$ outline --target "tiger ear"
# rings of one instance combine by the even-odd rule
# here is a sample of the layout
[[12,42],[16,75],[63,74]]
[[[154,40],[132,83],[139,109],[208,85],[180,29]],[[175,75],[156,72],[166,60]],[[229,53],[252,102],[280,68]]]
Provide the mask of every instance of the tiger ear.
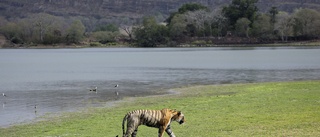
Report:
[[182,115],[181,114],[181,111],[178,111],[178,116]]

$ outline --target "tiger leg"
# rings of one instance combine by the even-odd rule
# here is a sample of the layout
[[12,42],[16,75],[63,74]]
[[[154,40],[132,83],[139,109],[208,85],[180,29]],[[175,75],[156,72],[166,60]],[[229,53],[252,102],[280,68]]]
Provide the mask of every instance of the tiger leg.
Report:
[[138,129],[134,130],[134,131],[131,136],[132,137],[136,137]]
[[163,127],[160,127],[158,133],[158,137],[162,137],[164,133],[164,131],[165,131]]
[[170,121],[168,120],[166,120],[162,123],[164,123],[163,126],[160,126],[159,131],[159,137],[162,137],[165,131],[170,123]]
[[124,137],[128,137],[132,136],[132,137],[136,135],[136,132],[135,135],[133,135],[134,133],[137,129],[139,125],[138,126],[139,121],[136,119],[130,119],[129,121],[128,119],[127,125],[127,129],[126,133]]
[[172,131],[170,127],[170,125],[168,125],[168,126],[165,131],[166,131],[167,134],[171,137],[176,137]]
[[135,137],[136,134],[134,134],[135,131],[131,129],[128,127],[128,128],[125,135],[123,136],[126,137],[131,137],[129,136],[134,137]]

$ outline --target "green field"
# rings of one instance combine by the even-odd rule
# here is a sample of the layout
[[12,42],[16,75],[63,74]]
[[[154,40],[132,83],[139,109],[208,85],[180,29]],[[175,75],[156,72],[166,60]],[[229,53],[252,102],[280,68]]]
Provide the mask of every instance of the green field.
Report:
[[[53,137],[57,136],[64,137],[114,137],[122,133],[121,125],[122,119],[126,112],[136,109],[154,109],[171,108],[180,110],[184,113],[186,120],[186,124],[180,125],[174,121],[171,126],[173,131],[177,137],[195,137],[232,136],[236,137],[263,136],[277,136],[281,137],[294,136],[308,136],[313,137],[320,136],[320,81],[301,81],[297,82],[283,82],[244,84],[197,86],[174,89],[180,94],[161,96],[131,98],[127,98],[112,107],[98,108],[90,108],[84,111],[78,112],[66,113],[56,117],[49,117],[44,121],[36,122],[32,124],[19,125],[7,128],[0,128],[0,136],[7,137]],[[158,129],[140,126],[138,133],[138,137],[156,137]]]

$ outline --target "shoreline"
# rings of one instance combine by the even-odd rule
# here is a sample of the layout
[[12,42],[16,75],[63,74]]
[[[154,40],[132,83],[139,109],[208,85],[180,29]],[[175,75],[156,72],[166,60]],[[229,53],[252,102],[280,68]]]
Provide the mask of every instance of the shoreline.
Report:
[[[317,129],[319,124],[317,120],[320,118],[317,110],[319,102],[318,97],[313,94],[318,95],[319,80],[306,80],[302,81],[291,81],[238,84],[206,85],[194,85],[189,87],[173,88],[182,94],[148,97],[135,97],[125,98],[124,101],[118,102],[116,106],[108,108],[88,108],[80,112],[75,112],[65,113],[55,117],[47,117],[48,119],[30,124],[16,125],[6,128],[0,128],[2,135],[7,136],[23,136],[27,137],[36,136],[107,136],[122,135],[121,124],[124,115],[129,111],[137,109],[157,109],[168,108],[180,110],[186,115],[187,123],[183,127],[173,122],[173,128],[176,135],[183,136],[223,136],[227,134],[230,136],[248,136],[252,135],[269,136],[273,136],[281,134],[287,136],[298,136],[305,135],[316,136],[320,134]],[[149,136],[157,133],[157,130],[152,128],[142,128],[138,131],[140,136]],[[269,107],[263,107],[260,105],[266,105]],[[212,129],[209,133],[206,129]],[[293,130],[300,132],[289,132]]]
[[204,47],[297,47],[301,46],[316,47],[320,46],[320,41],[294,41],[296,42],[292,42],[278,43],[277,42],[271,43],[249,43],[231,44],[227,43],[223,44],[200,44],[182,43],[176,46],[168,46],[164,45],[155,47],[146,47],[132,46],[128,44],[107,45],[97,46],[90,46],[90,44],[76,44],[68,45],[64,44],[50,45],[46,45],[40,44],[36,46],[14,44],[11,46],[6,46],[0,45],[0,49],[65,49],[88,48],[183,48]]
[[177,95],[181,93],[178,93],[180,92],[173,90],[177,88],[171,88],[167,89],[160,89],[154,92],[144,95],[143,94],[136,96],[127,96],[131,94],[126,94],[116,99],[108,99],[106,100],[93,103],[91,105],[87,105],[82,107],[76,108],[72,110],[65,111],[49,112],[44,113],[37,116],[33,118],[24,120],[24,121],[12,123],[4,125],[0,125],[0,129],[3,128],[8,128],[16,126],[32,124],[39,122],[48,120],[53,118],[57,118],[70,113],[78,113],[85,112],[91,109],[110,108],[117,107],[122,103],[130,102],[133,101],[133,102],[139,98],[146,98],[163,97],[171,95]]
[[[222,86],[239,85],[263,84],[270,83],[285,83],[300,82],[319,81],[317,80],[295,80],[293,81],[267,81],[263,82],[245,83],[231,83],[209,84],[187,85],[169,88],[167,89],[162,89],[156,90],[151,94],[136,96],[124,96],[119,98],[115,100],[108,100],[102,101],[98,103],[97,102],[91,105],[86,106],[67,111],[47,112],[44,114],[36,117],[32,119],[21,121],[23,122],[18,122],[0,126],[0,130],[2,128],[9,128],[17,126],[22,126],[26,125],[35,124],[39,122],[44,122],[53,119],[64,117],[64,115],[83,113],[87,113],[89,110],[96,109],[108,109],[117,108],[123,104],[130,104],[130,102],[136,102],[136,101],[141,99],[170,97],[170,95],[175,96],[185,96],[186,93],[179,91],[179,89],[185,89],[199,87],[218,87]],[[224,95],[226,94],[222,94],[220,95]]]

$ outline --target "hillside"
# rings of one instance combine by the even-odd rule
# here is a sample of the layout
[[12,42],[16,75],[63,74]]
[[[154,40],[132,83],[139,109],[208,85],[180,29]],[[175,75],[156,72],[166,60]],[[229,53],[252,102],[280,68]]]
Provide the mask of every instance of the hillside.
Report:
[[[16,0],[0,0],[0,16],[3,16],[7,18],[16,17],[23,17],[29,14],[44,12],[54,15],[59,16],[79,16],[92,17],[97,19],[115,17],[123,17],[138,18],[144,15],[153,14],[151,15],[160,14],[167,15],[177,10],[182,4],[192,2],[197,2],[207,6],[211,8],[216,8],[222,5],[228,4],[232,0],[30,0],[26,1]],[[277,6],[281,10],[292,12],[295,8],[305,7],[320,10],[320,1],[315,0],[311,1],[299,0],[260,0],[257,4],[260,10],[263,11],[269,10],[271,6]]]
[[[135,0],[62,0],[30,0],[26,1],[16,0],[0,0],[0,13],[2,16],[9,17],[25,16],[27,14],[31,13],[46,12],[53,15],[62,16],[92,16],[96,18],[110,17],[125,16],[136,18],[146,14],[154,14],[159,13],[164,14],[168,14],[177,10],[182,4],[196,1],[192,0]],[[225,1],[219,0],[196,0],[205,5],[209,5],[210,7],[214,7],[225,3]]]

